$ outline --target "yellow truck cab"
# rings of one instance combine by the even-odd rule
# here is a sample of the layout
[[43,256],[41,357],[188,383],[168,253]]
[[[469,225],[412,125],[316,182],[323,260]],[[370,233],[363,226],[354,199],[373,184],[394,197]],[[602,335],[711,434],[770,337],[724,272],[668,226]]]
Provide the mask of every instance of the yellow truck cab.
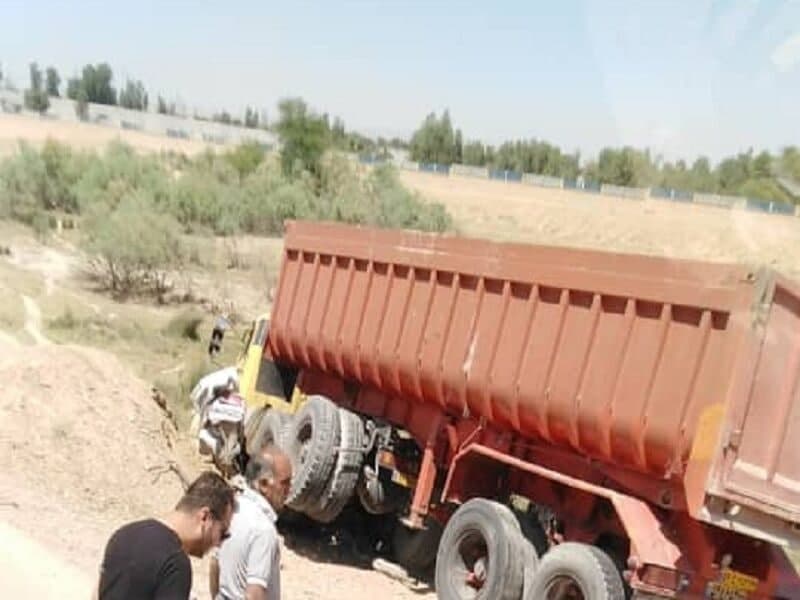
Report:
[[300,396],[291,392],[291,387],[287,390],[287,376],[273,363],[264,357],[264,347],[269,330],[269,312],[257,317],[243,337],[243,347],[237,363],[239,382],[239,393],[245,399],[248,415],[267,407],[292,415],[297,409],[302,401]]

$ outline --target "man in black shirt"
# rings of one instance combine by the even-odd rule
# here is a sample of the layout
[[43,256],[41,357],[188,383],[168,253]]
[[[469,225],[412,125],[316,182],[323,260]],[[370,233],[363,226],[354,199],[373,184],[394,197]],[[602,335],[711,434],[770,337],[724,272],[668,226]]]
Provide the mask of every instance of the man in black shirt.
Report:
[[187,600],[191,591],[192,575],[189,556],[201,557],[227,537],[234,504],[234,492],[221,476],[207,471],[199,476],[189,487],[172,512],[164,520],[149,519],[128,524],[117,530],[111,537],[106,547],[101,569],[98,593],[99,600]]

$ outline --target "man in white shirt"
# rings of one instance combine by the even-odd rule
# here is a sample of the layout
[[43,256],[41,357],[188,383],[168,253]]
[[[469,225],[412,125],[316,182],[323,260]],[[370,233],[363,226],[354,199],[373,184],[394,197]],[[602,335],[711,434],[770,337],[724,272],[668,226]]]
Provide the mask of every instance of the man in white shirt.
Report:
[[266,446],[255,456],[251,458],[245,471],[246,486],[237,496],[236,505],[228,532],[230,537],[220,546],[217,557],[211,559],[210,580],[211,595],[217,600],[280,600],[280,543],[275,524],[277,512],[281,510],[290,491],[292,470],[290,461],[284,452],[275,446]]

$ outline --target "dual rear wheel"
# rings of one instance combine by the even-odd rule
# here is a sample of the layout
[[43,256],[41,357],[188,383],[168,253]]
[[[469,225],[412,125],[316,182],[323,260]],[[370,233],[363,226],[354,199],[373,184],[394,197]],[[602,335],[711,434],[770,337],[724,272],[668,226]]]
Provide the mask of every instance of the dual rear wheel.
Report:
[[528,531],[524,532],[513,512],[504,505],[485,499],[473,499],[462,505],[453,515],[445,528],[438,550],[436,566],[436,589],[439,600],[622,600],[626,598],[624,586],[618,570],[609,556],[599,549],[585,544],[565,543],[553,547],[540,558],[535,543],[537,538]]

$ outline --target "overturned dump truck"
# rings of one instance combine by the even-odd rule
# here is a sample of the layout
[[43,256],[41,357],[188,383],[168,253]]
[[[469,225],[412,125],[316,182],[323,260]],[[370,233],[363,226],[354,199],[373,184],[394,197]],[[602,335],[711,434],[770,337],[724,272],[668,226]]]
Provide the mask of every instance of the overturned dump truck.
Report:
[[332,520],[350,500],[375,513],[395,513],[402,522],[399,545],[420,568],[435,560],[435,585],[440,598],[501,600],[657,598],[800,598],[800,581],[784,550],[800,541],[800,286],[771,271],[755,272],[742,266],[476,240],[319,223],[289,222],[281,271],[257,385],[269,400],[256,425],[286,445],[295,460],[296,478],[289,503],[320,521]]

